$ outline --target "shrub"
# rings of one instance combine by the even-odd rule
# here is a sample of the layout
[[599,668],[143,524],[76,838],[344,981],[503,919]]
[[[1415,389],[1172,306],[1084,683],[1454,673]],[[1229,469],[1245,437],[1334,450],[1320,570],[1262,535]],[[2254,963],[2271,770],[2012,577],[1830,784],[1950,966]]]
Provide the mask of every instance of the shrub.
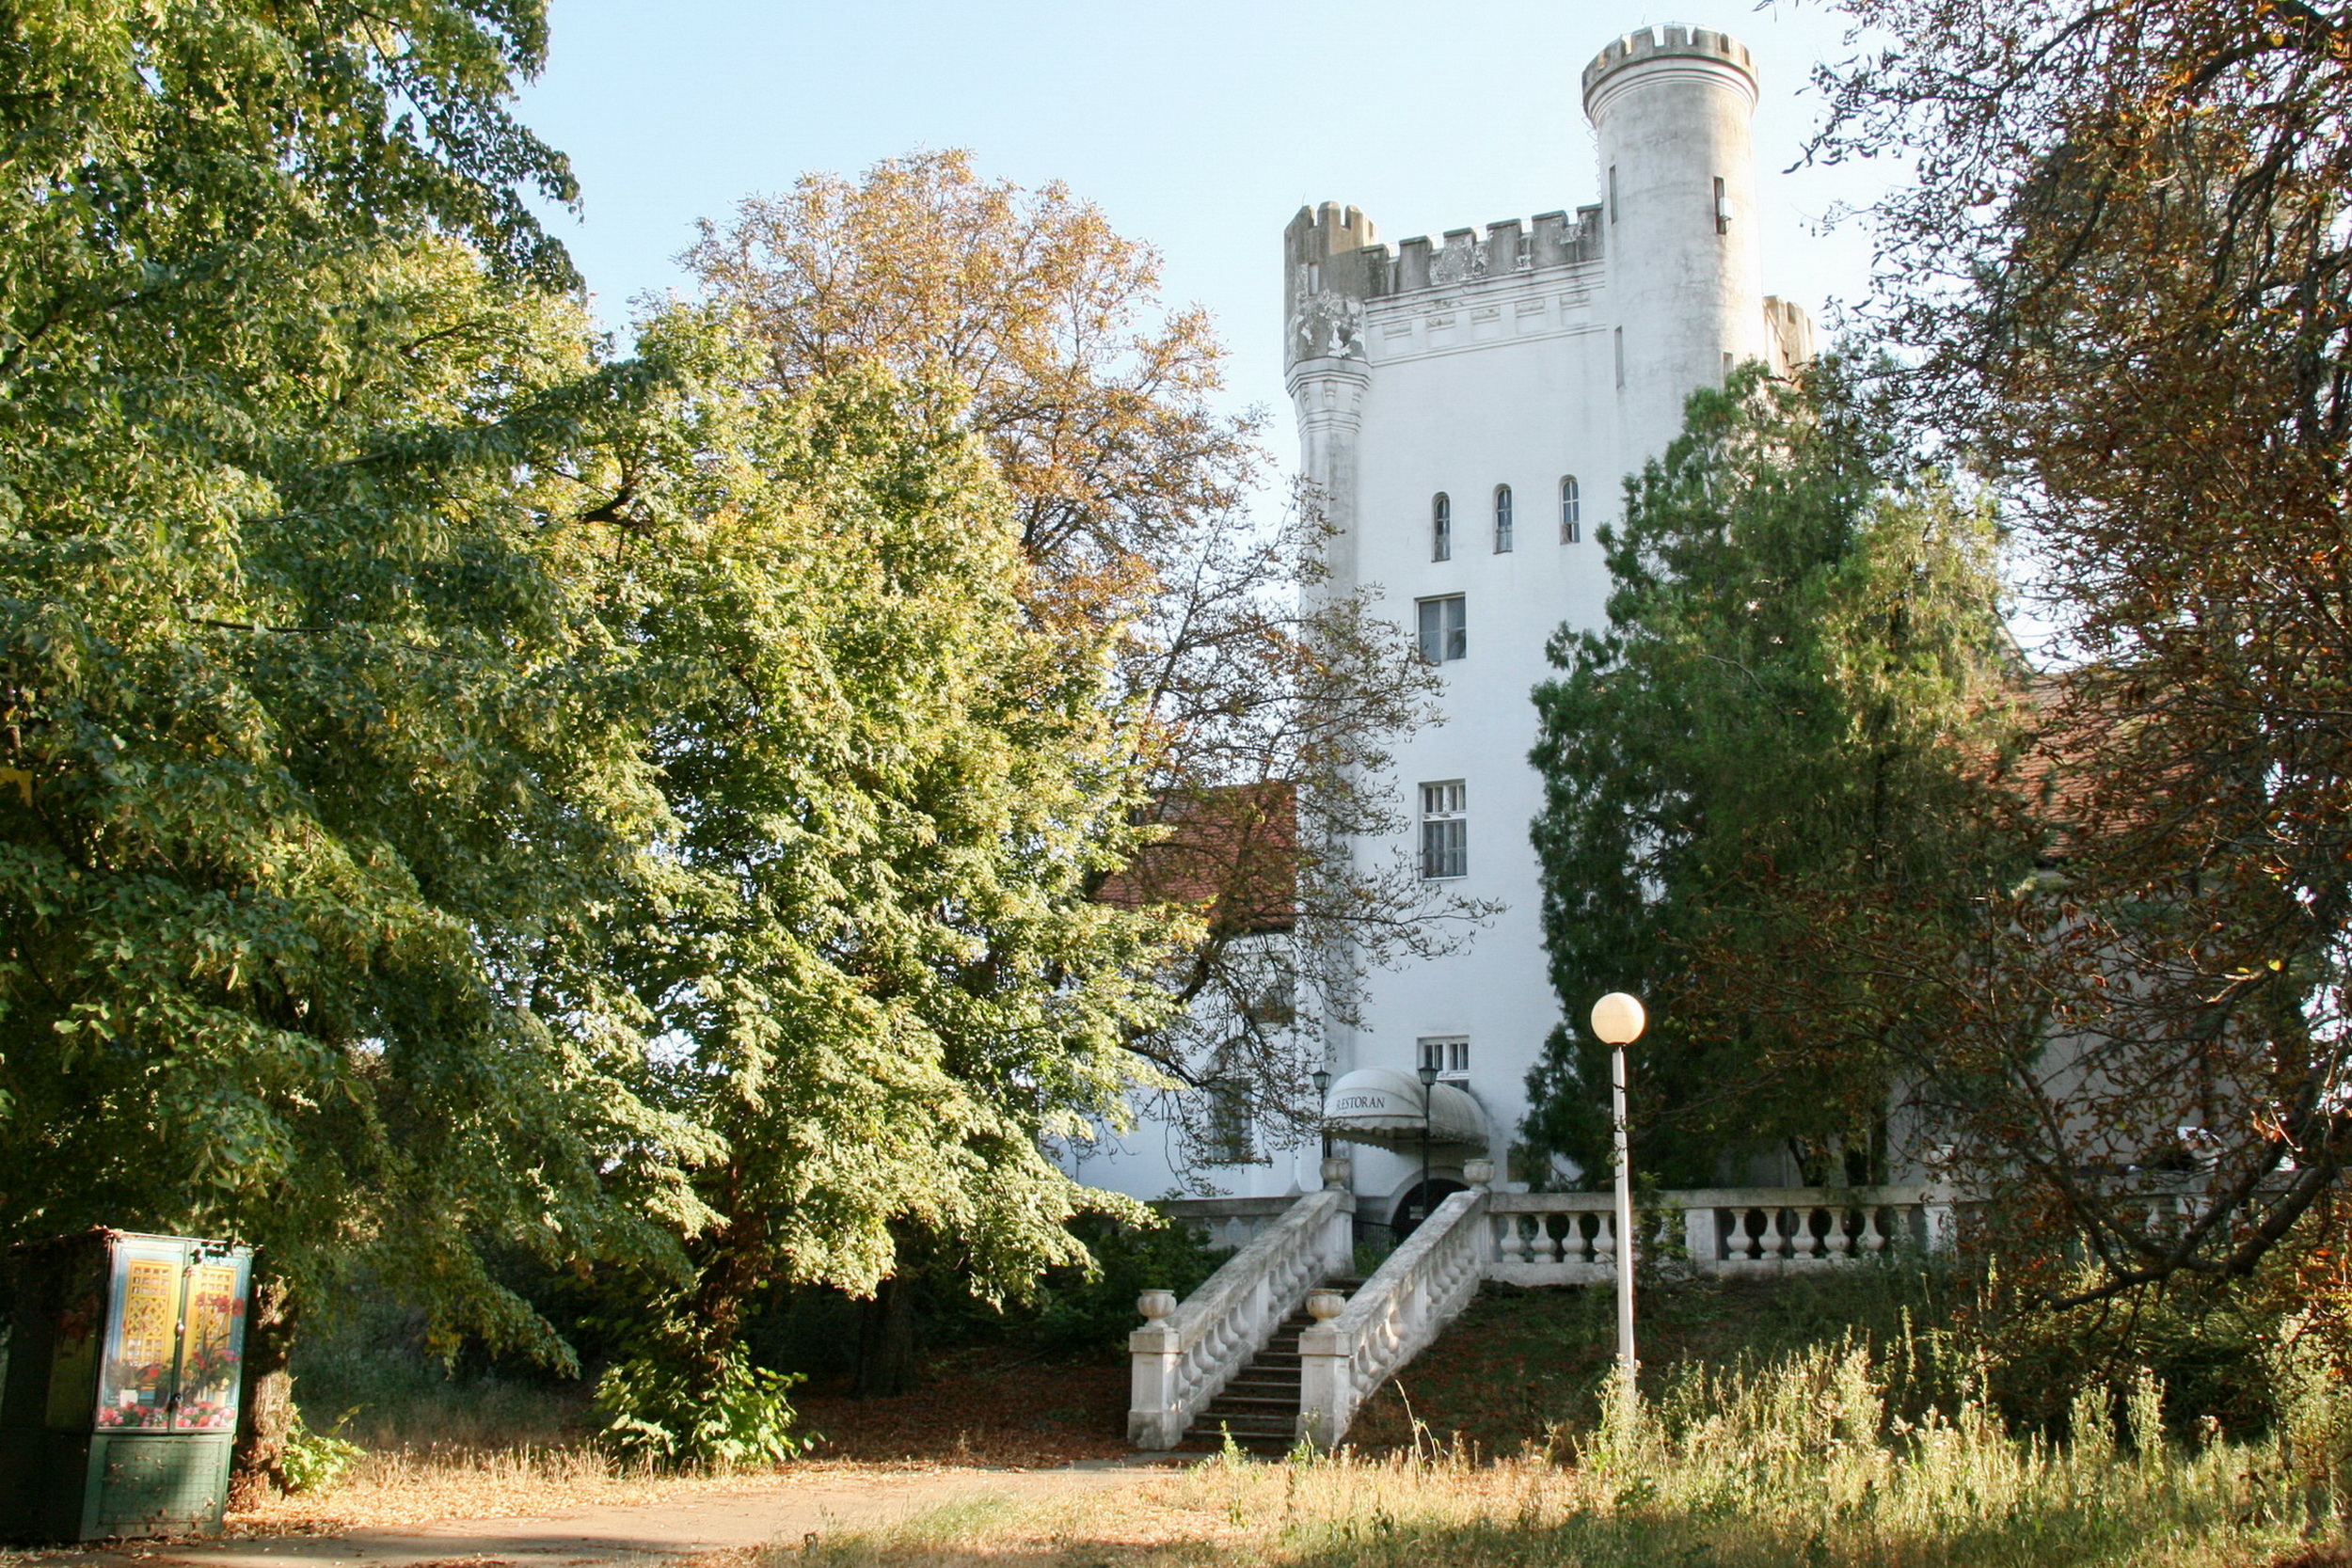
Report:
[[1136,1226],[1104,1214],[1085,1214],[1071,1228],[1091,1252],[1097,1266],[1093,1271],[1064,1270],[1048,1276],[1030,1307],[1030,1332],[1041,1351],[1066,1355],[1122,1344],[1137,1322],[1136,1301],[1142,1291],[1168,1289],[1182,1298],[1191,1293],[1232,1254],[1230,1249],[1209,1247],[1193,1227],[1163,1220]]
[[723,1354],[715,1379],[652,1354],[635,1354],[608,1369],[597,1384],[594,1402],[604,1422],[598,1441],[620,1460],[663,1467],[698,1465],[723,1469],[778,1463],[805,1449],[812,1438],[794,1430],[797,1417],[787,1396],[801,1378],[753,1366],[743,1347],[736,1344]]
[[339,1435],[356,1412],[347,1412],[327,1433],[310,1430],[297,1409],[285,1441],[281,1463],[286,1488],[290,1493],[302,1494],[326,1490],[341,1481],[352,1465],[366,1456],[365,1449]]

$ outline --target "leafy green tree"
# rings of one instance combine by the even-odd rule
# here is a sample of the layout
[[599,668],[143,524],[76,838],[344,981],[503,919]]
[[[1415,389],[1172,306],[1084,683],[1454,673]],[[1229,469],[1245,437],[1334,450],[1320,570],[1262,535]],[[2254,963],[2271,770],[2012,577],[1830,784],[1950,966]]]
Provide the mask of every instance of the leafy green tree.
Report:
[[696,1182],[716,1221],[691,1243],[695,1268],[644,1354],[721,1370],[746,1306],[775,1279],[885,1293],[922,1257],[993,1298],[1086,1256],[1065,1224],[1090,1197],[1048,1157],[1046,1139],[1125,1112],[1129,1037],[1156,1024],[1168,1004],[1152,978],[1186,922],[1094,900],[1091,889],[1137,845],[1143,773],[1118,738],[1109,652],[1116,621],[1085,636],[1023,613],[1032,568],[997,468],[944,396],[869,370],[767,388],[744,362],[760,352],[736,310],[677,305],[646,325],[646,353],[681,368],[680,420],[644,427],[673,449],[642,451],[611,559],[614,635],[634,648],[647,746],[673,818],[660,850],[691,884],[618,948],[616,974],[635,990],[663,1043],[661,1103],[725,1141]]
[[1551,977],[1565,1017],[1531,1078],[1530,1153],[1571,1159],[1591,1178],[1609,1170],[1609,1052],[1587,1032],[1592,1001],[1617,988],[1644,996],[1654,1022],[1632,1051],[1640,1175],[1676,1184],[1711,1183],[1720,1154],[1783,1145],[1813,1180],[1867,1179],[1884,1164],[1884,1113],[1903,1064],[1932,1025],[1926,991],[1859,959],[1862,937],[1888,926],[1962,932],[2007,843],[1990,780],[2016,665],[1997,610],[1992,520],[1906,453],[1846,368],[1832,360],[1792,385],[1752,365],[1691,398],[1684,433],[1629,484],[1625,522],[1601,533],[1613,583],[1605,629],[1556,636],[1549,653],[1565,673],[1536,689],[1545,805],[1534,825]]
[[1162,1086],[1153,1108],[1202,1146],[1216,1097],[1185,1092],[1213,1077],[1246,1100],[1252,1117],[1306,1132],[1319,1113],[1308,1085],[1327,1019],[1352,1015],[1361,969],[1443,951],[1484,911],[1422,879],[1405,860],[1365,864],[1347,844],[1402,830],[1388,748],[1430,718],[1437,676],[1365,594],[1333,594],[1319,563],[1327,530],[1309,496],[1279,529],[1263,528],[1245,503],[1266,462],[1256,421],[1218,410],[1224,356],[1203,311],[1163,304],[1158,256],[1058,183],[1033,190],[980,178],[964,152],[940,151],[884,161],[853,179],[811,173],[778,197],[747,198],[723,225],[708,225],[688,258],[708,299],[731,306],[763,348],[759,382],[784,388],[872,364],[953,397],[952,420],[979,442],[1002,477],[1031,568],[1022,604],[1045,627],[1067,627],[1078,660],[1110,650],[1117,733],[1148,779],[1154,851],[1097,878],[1106,896],[1137,907],[1165,904],[1200,921],[1160,981],[1184,1006],[1130,1038],[1136,1087]]
[[[543,57],[544,17],[533,3],[134,5],[84,0],[11,8],[0,26],[0,1230],[14,1238],[96,1223],[230,1234],[261,1243],[267,1260],[251,1367],[281,1367],[289,1300],[362,1259],[430,1309],[437,1343],[469,1333],[564,1354],[538,1317],[485,1272],[484,1244],[649,1257],[699,1212],[674,1166],[696,1134],[644,1104],[634,1002],[599,978],[597,911],[649,900],[675,873],[645,851],[662,806],[612,681],[618,657],[581,553],[595,535],[596,445],[629,418],[643,377],[595,367],[565,261],[531,217],[528,197],[570,198],[566,168],[509,116],[512,81]],[[283,1377],[263,1376],[247,1402],[246,1462],[269,1469],[286,1420]]]

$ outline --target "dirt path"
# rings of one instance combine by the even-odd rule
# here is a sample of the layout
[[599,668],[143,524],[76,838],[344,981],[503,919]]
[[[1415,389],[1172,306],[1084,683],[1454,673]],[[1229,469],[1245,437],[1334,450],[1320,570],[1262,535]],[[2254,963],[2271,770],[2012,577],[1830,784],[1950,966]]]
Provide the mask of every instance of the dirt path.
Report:
[[955,1469],[861,1476],[826,1473],[781,1480],[771,1487],[706,1498],[631,1506],[600,1506],[532,1517],[480,1519],[430,1526],[356,1530],[331,1535],[288,1536],[57,1550],[16,1560],[54,1568],[407,1568],[427,1564],[451,1568],[600,1568],[604,1565],[648,1565],[669,1559],[783,1543],[799,1545],[810,1535],[884,1524],[945,1506],[993,1498],[1025,1502],[1072,1497],[1128,1486],[1169,1473],[1164,1462],[1092,1461],[1044,1470]]

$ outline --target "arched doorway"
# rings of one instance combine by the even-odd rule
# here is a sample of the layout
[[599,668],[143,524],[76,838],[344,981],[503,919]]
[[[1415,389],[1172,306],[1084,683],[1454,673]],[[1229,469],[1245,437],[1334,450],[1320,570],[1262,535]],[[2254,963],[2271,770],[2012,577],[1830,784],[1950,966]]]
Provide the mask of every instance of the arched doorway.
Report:
[[1468,1190],[1466,1183],[1458,1180],[1441,1176],[1432,1176],[1426,1183],[1417,1181],[1400,1197],[1392,1213],[1391,1224],[1395,1242],[1401,1243],[1435,1208],[1452,1194]]

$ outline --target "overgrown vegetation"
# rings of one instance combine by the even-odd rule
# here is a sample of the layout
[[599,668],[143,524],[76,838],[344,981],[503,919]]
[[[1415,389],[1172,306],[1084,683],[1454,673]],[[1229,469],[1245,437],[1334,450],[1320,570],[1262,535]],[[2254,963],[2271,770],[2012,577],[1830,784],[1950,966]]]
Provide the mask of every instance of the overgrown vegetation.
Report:
[[[1469,1568],[1571,1563],[1586,1568],[1687,1563],[1724,1568],[1955,1568],[1998,1564],[2005,1568],[2238,1568],[2287,1559],[2337,1535],[2347,1495],[2294,1434],[2253,1442],[2178,1442],[2155,1417],[2160,1393],[2153,1377],[2091,1389],[2072,1441],[2016,1432],[1974,1393],[1916,1420],[1902,1414],[1888,1387],[1893,1369],[1860,1347],[1820,1347],[1745,1370],[1690,1369],[1645,1405],[1639,1418],[1493,1465],[1428,1443],[1379,1460],[1298,1456],[1270,1466],[1227,1457],[1116,1505],[960,1511],[879,1533],[833,1538],[794,1555],[845,1564],[1119,1563],[1309,1568],[1366,1563]],[[2342,1419],[2345,1396],[2335,1389],[2312,1422]]]

